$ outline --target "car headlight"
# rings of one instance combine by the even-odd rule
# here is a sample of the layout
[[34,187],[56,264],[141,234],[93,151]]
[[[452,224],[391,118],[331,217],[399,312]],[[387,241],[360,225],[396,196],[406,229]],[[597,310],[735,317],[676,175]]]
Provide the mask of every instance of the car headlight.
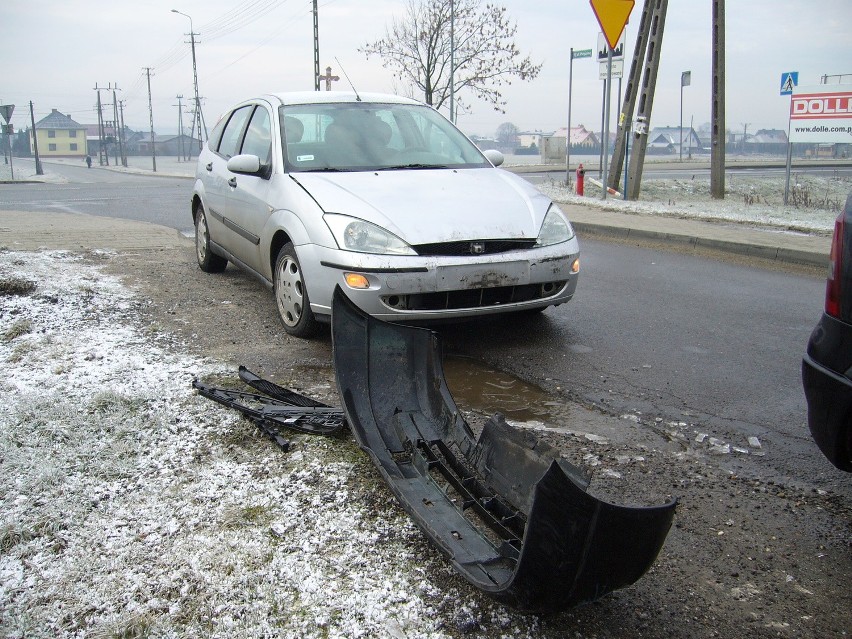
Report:
[[332,233],[340,249],[365,253],[391,255],[416,255],[415,251],[406,243],[398,237],[386,230],[374,224],[359,219],[337,214],[325,214],[324,219]]
[[567,241],[574,237],[574,230],[567,218],[555,204],[551,204],[543,222],[542,226],[536,241],[537,246],[547,246]]

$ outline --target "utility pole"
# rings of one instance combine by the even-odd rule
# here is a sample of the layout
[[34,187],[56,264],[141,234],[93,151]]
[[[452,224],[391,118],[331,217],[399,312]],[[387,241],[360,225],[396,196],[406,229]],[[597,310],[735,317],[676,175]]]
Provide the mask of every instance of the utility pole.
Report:
[[[122,140],[124,140],[124,134],[126,130],[124,122],[123,107],[123,101],[119,101],[120,121]],[[125,144],[125,153],[123,157],[123,166],[126,168],[128,164],[127,157],[126,148]]]
[[[194,32],[191,26],[190,38],[191,36],[191,45],[193,64],[193,76],[195,97],[196,109],[196,116],[198,123],[198,132],[199,154],[203,146],[202,129],[203,117],[202,113],[198,87],[197,70],[195,43],[195,36],[199,35]],[[206,138],[206,124],[204,127],[204,134]]]
[[[680,92],[680,116],[679,133],[680,137],[679,148],[679,160],[682,161],[683,127],[683,90],[684,86],[689,86],[691,83],[691,71],[685,71],[681,73]],[[690,135],[691,137],[691,130]]]
[[454,76],[455,60],[455,21],[454,0],[450,0],[450,120],[454,125],[456,121],[455,104]]
[[743,136],[741,146],[741,152],[744,156],[745,155],[746,145],[747,127],[748,127],[750,123],[744,123],[743,126]]
[[712,0],[712,87],[711,110],[712,141],[711,150],[711,196],[715,199],[724,199],[725,193],[725,146],[726,140],[725,117],[725,4],[724,0]]
[[626,154],[639,85],[641,80],[642,67],[645,56],[650,32],[652,8],[654,0],[645,0],[641,18],[632,62],[618,123],[616,139],[608,179],[608,187],[618,189]]
[[637,121],[637,126],[633,134],[632,153],[629,158],[627,195],[627,199],[637,200],[639,196],[647,142],[648,127],[650,123],[658,70],[666,16],[668,0],[652,0],[653,6],[642,85],[639,94]]
[[122,166],[126,166],[126,158],[124,148],[123,133],[124,135],[123,128],[119,129],[119,122],[118,105],[116,91],[119,90],[117,83],[113,89],[114,125],[114,129],[116,136]]
[[320,73],[319,50],[318,12],[317,0],[313,0],[313,25],[314,47],[314,77],[315,91],[320,91]]
[[31,119],[34,153],[35,159],[36,175],[42,175],[44,174],[39,155],[37,139],[34,116],[33,104],[31,100],[29,103]]
[[207,136],[206,123],[204,123],[199,94],[197,72],[196,47],[196,42],[195,37],[201,34],[194,32],[192,17],[173,8],[171,12],[182,15],[190,20],[190,31],[191,45],[193,68],[193,78],[195,109],[193,127],[194,131],[197,122],[199,154],[203,147],[202,124],[205,138]]
[[183,124],[182,117],[182,103],[183,95],[180,94],[176,96],[178,103],[176,106],[178,107],[178,128],[179,144],[178,146],[179,150],[178,161],[179,163],[184,156]]
[[104,164],[109,165],[108,155],[104,147],[105,138],[104,125],[100,92],[102,88],[98,87],[96,82],[94,89],[97,93],[97,106],[98,118],[99,140],[98,157],[99,161],[99,165],[103,166]]
[[151,88],[150,77],[151,67],[146,67],[142,69],[146,71],[147,79],[149,110],[150,134],[152,157],[152,163],[153,171],[156,172],[156,159],[155,144],[153,122],[153,116],[152,103]]

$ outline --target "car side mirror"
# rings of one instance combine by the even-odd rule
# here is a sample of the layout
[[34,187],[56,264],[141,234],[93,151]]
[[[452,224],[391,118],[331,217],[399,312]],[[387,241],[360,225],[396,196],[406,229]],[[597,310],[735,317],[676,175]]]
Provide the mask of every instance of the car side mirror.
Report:
[[495,149],[489,149],[483,152],[485,156],[493,166],[497,167],[503,164],[504,160],[503,154],[499,151]]
[[231,157],[227,162],[227,169],[233,173],[258,176],[265,179],[269,177],[271,166],[262,164],[258,156],[250,154],[242,154]]

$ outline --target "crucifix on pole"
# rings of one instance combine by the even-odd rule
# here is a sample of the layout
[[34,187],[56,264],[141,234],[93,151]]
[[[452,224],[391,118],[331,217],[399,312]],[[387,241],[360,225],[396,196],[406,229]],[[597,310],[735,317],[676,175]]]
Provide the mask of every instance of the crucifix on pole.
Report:
[[326,68],[326,74],[318,77],[320,78],[318,79],[325,80],[325,91],[332,91],[331,82],[340,80],[339,76],[333,75],[331,73],[331,68],[330,66]]

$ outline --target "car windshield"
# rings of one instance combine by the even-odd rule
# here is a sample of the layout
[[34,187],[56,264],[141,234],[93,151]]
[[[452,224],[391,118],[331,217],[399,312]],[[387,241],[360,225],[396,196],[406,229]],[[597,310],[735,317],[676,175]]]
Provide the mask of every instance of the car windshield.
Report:
[[486,167],[490,165],[478,148],[435,110],[425,105],[370,103],[303,104],[280,107],[284,159],[288,172],[324,171],[350,171]]

